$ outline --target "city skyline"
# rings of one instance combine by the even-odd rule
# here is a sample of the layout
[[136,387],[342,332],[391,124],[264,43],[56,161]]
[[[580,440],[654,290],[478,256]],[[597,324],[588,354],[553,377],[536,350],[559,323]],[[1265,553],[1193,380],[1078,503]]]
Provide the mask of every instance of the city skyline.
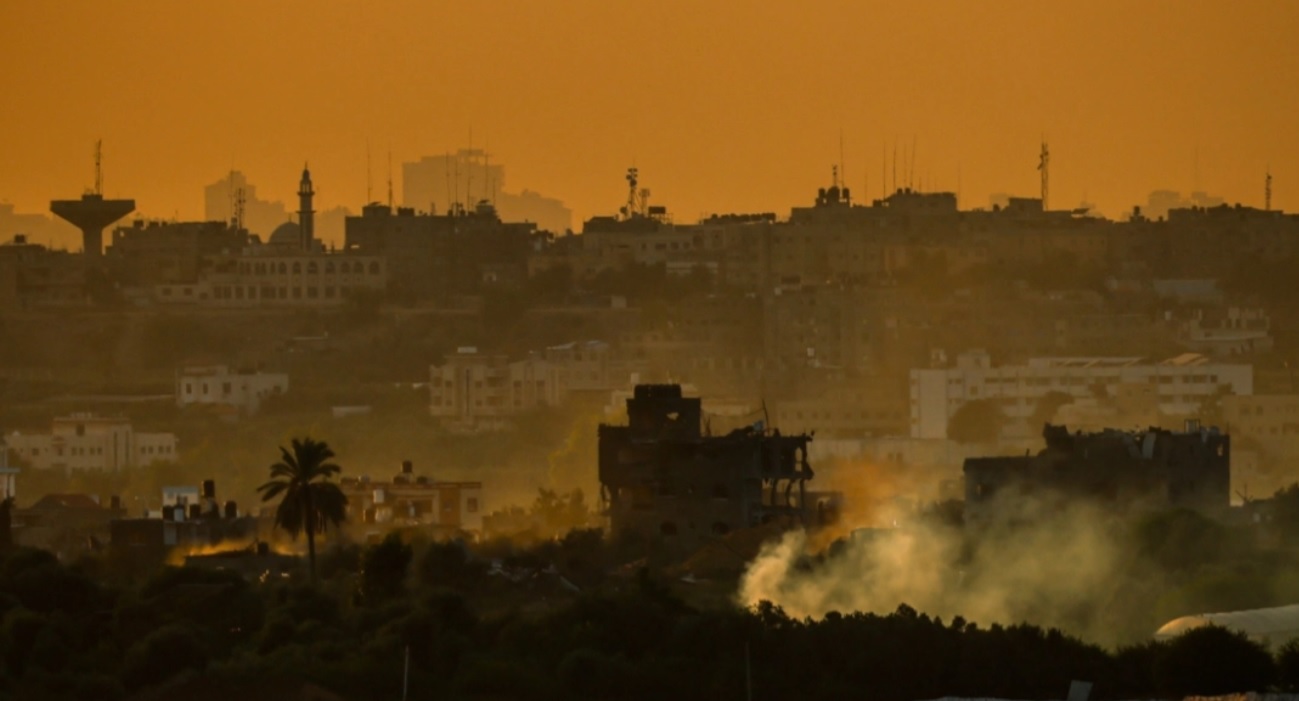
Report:
[[317,175],[320,207],[359,207],[368,192],[386,192],[388,151],[396,164],[473,145],[510,165],[512,187],[544,192],[573,208],[574,222],[615,211],[625,197],[624,171],[635,164],[653,198],[685,222],[715,211],[778,211],[807,202],[842,161],[844,181],[859,202],[880,197],[893,182],[895,151],[899,184],[960,193],[962,208],[985,206],[993,193],[1037,197],[1039,142],[1051,144],[1051,206],[1062,209],[1090,202],[1111,218],[1142,204],[1151,190],[1208,191],[1234,203],[1263,207],[1265,173],[1274,176],[1272,206],[1299,210],[1298,138],[1287,128],[1299,115],[1299,99],[1286,85],[1299,60],[1285,45],[1296,24],[1295,13],[1281,2],[1223,5],[1085,3],[903,6],[826,3],[800,10],[766,7],[734,13],[721,3],[665,3],[634,14],[583,0],[543,5],[488,3],[444,9],[397,1],[373,14],[350,2],[251,4],[112,2],[66,14],[58,3],[0,9],[0,75],[21,100],[0,137],[11,167],[0,173],[0,197],[21,212],[46,211],[50,199],[76,197],[93,179],[93,144],[104,139],[105,195],[136,198],[142,211],[196,220],[203,212],[202,187],[233,168],[245,172],[269,200],[292,201],[297,169],[305,158]]

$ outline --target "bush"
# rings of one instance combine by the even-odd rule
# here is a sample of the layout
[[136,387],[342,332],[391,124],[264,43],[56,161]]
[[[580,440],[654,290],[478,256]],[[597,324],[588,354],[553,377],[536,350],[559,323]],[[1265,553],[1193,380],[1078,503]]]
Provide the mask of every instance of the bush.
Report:
[[1251,640],[1243,633],[1212,625],[1191,630],[1172,640],[1155,661],[1154,677],[1159,690],[1170,697],[1201,696],[1213,696],[1254,691],[1265,691],[1272,683],[1276,675],[1275,663],[1265,647]]
[[122,664],[121,677],[124,687],[134,690],[159,684],[189,670],[203,671],[207,667],[208,653],[195,634],[188,628],[177,626],[167,626],[156,631],[129,649]]

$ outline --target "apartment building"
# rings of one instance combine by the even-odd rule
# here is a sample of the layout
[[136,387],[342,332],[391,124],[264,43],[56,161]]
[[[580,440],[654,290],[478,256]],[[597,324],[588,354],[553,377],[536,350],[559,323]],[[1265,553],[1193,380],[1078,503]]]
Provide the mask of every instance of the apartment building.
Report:
[[179,442],[174,434],[136,431],[128,419],[120,417],[102,417],[87,413],[77,413],[66,417],[54,418],[50,432],[34,433],[14,432],[5,438],[13,456],[33,469],[93,470],[112,471],[146,466],[156,462],[176,462]]
[[1042,428],[1027,425],[1041,399],[1053,391],[1083,400],[1100,396],[1119,396],[1124,385],[1155,385],[1159,412],[1170,417],[1196,417],[1207,402],[1222,394],[1253,395],[1253,369],[1251,365],[1215,362],[1203,355],[1188,353],[1154,363],[1138,357],[1060,357],[1034,358],[1023,364],[994,366],[988,353],[977,350],[960,354],[952,367],[913,369],[910,373],[910,434],[916,438],[946,438],[949,420],[967,402],[985,399],[995,401],[1008,421],[1002,438],[1024,438],[1035,434]]

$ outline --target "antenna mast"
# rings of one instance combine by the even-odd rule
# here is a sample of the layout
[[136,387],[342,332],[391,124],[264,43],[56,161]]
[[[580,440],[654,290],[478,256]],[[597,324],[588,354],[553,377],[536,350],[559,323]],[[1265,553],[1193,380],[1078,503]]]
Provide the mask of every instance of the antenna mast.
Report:
[[387,193],[388,197],[388,208],[391,210],[393,206],[393,189],[392,166],[391,150],[389,148],[388,155],[388,178],[387,183],[388,189]]
[[844,188],[846,191],[847,175],[844,166],[844,142],[843,131],[841,127],[839,138],[839,161],[836,180],[841,179],[844,184]]
[[102,139],[96,141],[94,156],[94,185],[93,194],[102,196]]
[[1044,139],[1041,143],[1038,168],[1040,172],[1040,193],[1043,212],[1048,210],[1049,172],[1050,155],[1047,142]]
[[1272,187],[1272,176],[1270,172],[1270,164],[1267,169],[1265,180],[1265,211],[1271,211]]
[[366,150],[367,164],[367,186],[366,203],[367,205],[373,203],[372,186],[372,162],[370,145],[367,140]]
[[623,210],[626,219],[631,219],[637,209],[638,168],[633,166],[628,169],[625,178],[629,185],[628,201]]

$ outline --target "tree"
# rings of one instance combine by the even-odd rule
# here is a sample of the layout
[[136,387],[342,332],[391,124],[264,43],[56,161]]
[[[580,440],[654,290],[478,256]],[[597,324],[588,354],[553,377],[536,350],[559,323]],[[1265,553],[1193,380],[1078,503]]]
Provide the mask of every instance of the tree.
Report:
[[369,601],[378,602],[395,597],[402,592],[413,555],[411,546],[403,542],[399,533],[391,531],[381,542],[366,549],[362,559],[362,578],[364,594]]
[[961,443],[989,443],[997,440],[1005,419],[1000,406],[994,399],[976,399],[963,404],[949,419],[947,432],[948,438]]
[[329,525],[337,526],[345,519],[347,499],[337,484],[328,480],[341,471],[339,466],[328,461],[336,456],[325,442],[306,437],[291,440],[292,451],[281,446],[281,460],[270,467],[272,480],[257,488],[265,502],[284,495],[275,513],[275,527],[285,529],[295,540],[300,532],[306,532],[309,560],[309,569],[312,580],[316,577],[315,534],[326,531]]
[[1073,397],[1068,393],[1057,390],[1051,390],[1036,401],[1030,422],[1030,428],[1039,432],[1047,424],[1054,422],[1056,414],[1059,409],[1073,402]]
[[1277,532],[1286,538],[1290,538],[1299,533],[1299,483],[1293,483],[1276,491],[1272,498],[1273,523]]
[[1193,629],[1172,640],[1155,662],[1155,679],[1162,693],[1179,698],[1191,695],[1210,696],[1267,690],[1275,678],[1275,663],[1265,647],[1251,640],[1243,633],[1211,625]]

